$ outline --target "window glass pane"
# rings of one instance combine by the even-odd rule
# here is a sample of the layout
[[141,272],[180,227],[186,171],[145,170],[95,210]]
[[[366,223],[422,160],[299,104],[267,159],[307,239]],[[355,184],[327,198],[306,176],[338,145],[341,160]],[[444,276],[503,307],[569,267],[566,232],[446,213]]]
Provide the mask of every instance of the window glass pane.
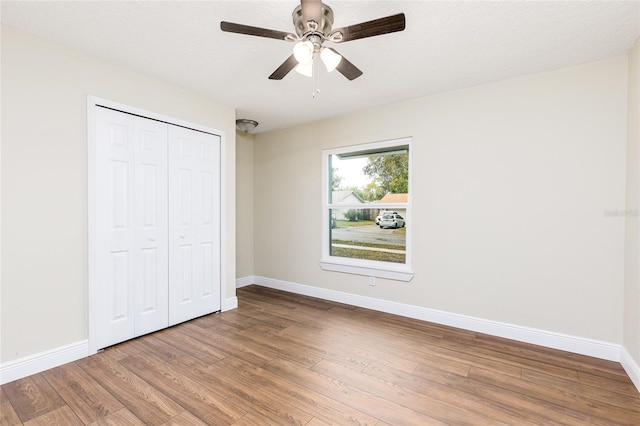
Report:
[[375,152],[366,151],[343,154],[334,154],[329,156],[330,182],[331,193],[329,195],[329,202],[344,204],[341,197],[346,196],[351,192],[363,202],[375,202],[404,203],[408,202],[408,149],[405,145],[388,150]]
[[330,256],[370,260],[397,263],[406,263],[406,224],[403,219],[406,215],[404,209],[397,209],[390,212],[395,214],[383,214],[386,210],[367,208],[361,208],[330,209],[331,228],[330,233]]
[[[407,211],[409,207],[409,146],[406,142],[397,144],[380,142],[353,147],[352,151],[347,152],[343,149],[326,152],[328,187],[326,211],[329,217],[329,231],[323,255],[334,259],[338,265],[338,258],[351,259],[347,264],[366,268],[371,267],[370,263],[358,263],[357,260],[381,262],[406,265],[411,258],[407,251]],[[385,268],[381,264],[375,268]]]

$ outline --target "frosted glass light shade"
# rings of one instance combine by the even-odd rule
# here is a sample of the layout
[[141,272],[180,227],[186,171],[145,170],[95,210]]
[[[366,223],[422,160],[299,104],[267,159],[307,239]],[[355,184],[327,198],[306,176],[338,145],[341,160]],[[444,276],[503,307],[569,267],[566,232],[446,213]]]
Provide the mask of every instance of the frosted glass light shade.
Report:
[[305,64],[311,62],[313,58],[314,47],[312,41],[306,40],[308,41],[301,41],[295,44],[293,51],[294,56],[297,61],[301,64]]
[[342,56],[332,50],[328,48],[323,48],[320,53],[320,57],[326,68],[328,72],[334,71],[339,64],[342,58]]
[[306,63],[300,63],[293,69],[297,72],[307,77],[312,77],[313,73],[313,61],[310,61]]

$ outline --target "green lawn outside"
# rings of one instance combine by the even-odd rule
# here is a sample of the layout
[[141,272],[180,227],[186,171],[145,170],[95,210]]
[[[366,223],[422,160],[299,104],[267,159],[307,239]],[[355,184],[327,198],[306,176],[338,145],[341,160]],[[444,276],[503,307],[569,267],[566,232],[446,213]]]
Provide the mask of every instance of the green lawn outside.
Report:
[[[405,263],[406,255],[398,253],[391,253],[379,251],[369,251],[331,246],[331,255],[340,257],[361,259],[397,263]],[[401,250],[406,248],[404,247],[391,245],[363,243],[359,242],[338,240],[333,240],[331,244],[340,244],[376,248]]]
[[341,257],[388,262],[397,263],[405,263],[405,254],[390,253],[377,251],[367,251],[354,249],[335,247],[331,247],[331,255]]
[[350,221],[342,220],[336,220],[336,226],[339,227],[353,227],[358,226],[375,225],[375,221],[371,220]]

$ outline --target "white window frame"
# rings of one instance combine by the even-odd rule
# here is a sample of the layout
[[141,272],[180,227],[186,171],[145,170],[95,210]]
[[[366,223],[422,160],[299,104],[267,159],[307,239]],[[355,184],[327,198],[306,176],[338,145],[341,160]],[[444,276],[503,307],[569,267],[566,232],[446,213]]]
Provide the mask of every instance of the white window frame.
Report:
[[[322,205],[323,210],[322,217],[322,256],[320,262],[320,266],[323,270],[383,278],[401,281],[409,281],[413,278],[411,242],[412,218],[411,210],[412,152],[411,146],[412,138],[404,138],[336,148],[322,151],[323,178]],[[406,204],[372,203],[364,208],[381,208],[386,210],[401,209],[406,209],[406,252],[404,264],[360,259],[347,258],[330,255],[330,220],[329,213],[330,209],[363,209],[363,204],[330,204],[330,180],[329,159],[331,155],[336,155],[352,153],[383,151],[394,147],[408,147],[408,164],[409,168],[408,181],[408,200]]]

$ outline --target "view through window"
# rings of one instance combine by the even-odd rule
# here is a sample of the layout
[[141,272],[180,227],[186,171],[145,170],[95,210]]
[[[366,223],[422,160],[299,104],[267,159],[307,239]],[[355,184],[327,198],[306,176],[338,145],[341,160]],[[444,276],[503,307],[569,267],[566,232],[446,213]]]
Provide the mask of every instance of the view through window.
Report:
[[351,151],[328,153],[327,164],[328,185],[327,204],[329,223],[329,256],[359,260],[400,264],[407,264],[407,230],[410,226],[408,213],[409,201],[409,146],[404,140],[404,144],[381,146],[377,144],[361,146]]

